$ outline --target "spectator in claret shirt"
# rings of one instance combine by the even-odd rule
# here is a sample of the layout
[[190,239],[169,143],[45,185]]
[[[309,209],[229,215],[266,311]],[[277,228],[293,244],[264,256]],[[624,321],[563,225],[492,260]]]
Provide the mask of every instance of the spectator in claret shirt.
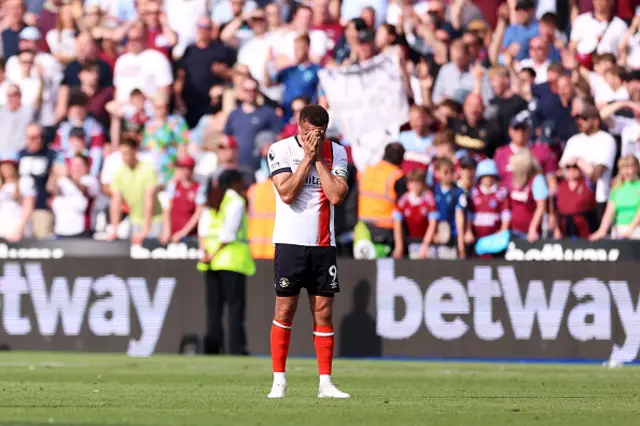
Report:
[[494,160],[497,166],[502,183],[507,186],[511,184],[513,173],[509,165],[510,158],[526,149],[530,150],[541,168],[543,175],[545,175],[552,185],[555,180],[555,174],[558,169],[558,159],[554,152],[550,149],[548,145],[540,141],[532,143],[530,141],[531,130],[532,124],[529,111],[523,111],[512,118],[508,131],[511,142],[508,145],[498,148],[494,156]]
[[86,94],[79,92],[72,93],[69,99],[69,108],[67,120],[61,123],[57,131],[52,147],[60,152],[65,153],[71,148],[69,142],[69,136],[72,128],[84,128],[86,147],[90,151],[91,164],[91,174],[97,177],[99,173],[102,162],[102,151],[105,140],[104,128],[92,117],[88,115],[88,98]]
[[323,31],[329,39],[333,46],[338,42],[343,31],[342,25],[337,21],[333,19],[329,11],[330,0],[314,0],[311,2],[312,12],[312,19],[310,29]]
[[163,232],[160,240],[165,246],[169,241],[177,242],[187,237],[195,237],[197,234],[197,226],[199,217],[205,201],[205,195],[198,182],[195,181],[193,172],[196,163],[193,158],[187,156],[178,158],[175,163],[176,170],[174,179],[167,186],[167,193],[169,202],[163,213]]
[[586,178],[576,163],[567,163],[563,169],[563,177],[558,184],[554,197],[556,227],[553,231],[554,238],[558,239],[567,238],[577,238],[586,239],[598,228],[595,193],[590,182]]
[[477,185],[472,188],[468,202],[469,204],[469,225],[465,237],[465,242],[468,244],[476,239],[491,235],[509,229],[511,220],[511,210],[508,189],[499,183],[498,170],[494,160],[488,159],[480,162],[477,167],[476,173],[476,177],[478,181]]
[[[266,62],[265,74],[263,83],[267,88],[272,87],[277,83],[285,85],[282,100],[284,107],[284,119],[287,120],[291,119],[292,113],[290,106],[292,101],[298,97],[305,97],[311,100],[312,104],[317,99],[317,95],[319,80],[318,73],[321,68],[320,66],[311,62],[309,58],[310,40],[308,35],[304,34],[299,36],[295,39],[294,65],[281,69],[272,69],[273,62]],[[268,59],[272,60],[273,56]]]
[[419,244],[418,258],[428,258],[429,249],[434,237],[439,218],[433,194],[425,185],[425,174],[423,170],[416,169],[409,172],[406,177],[407,192],[398,199],[396,209],[393,213],[394,250],[392,254],[394,258],[402,258],[407,251],[413,252],[407,248],[414,244]]
[[510,157],[509,165],[513,173],[511,182],[508,187],[510,199],[512,217],[511,222],[511,230],[515,236],[525,238],[530,242],[537,241],[540,237],[543,219],[548,201],[549,193],[546,181],[536,160],[527,148],[517,154]]

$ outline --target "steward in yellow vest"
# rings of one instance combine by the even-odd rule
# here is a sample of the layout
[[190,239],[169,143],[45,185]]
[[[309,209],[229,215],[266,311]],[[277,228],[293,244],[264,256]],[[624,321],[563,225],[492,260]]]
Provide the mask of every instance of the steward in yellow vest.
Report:
[[[206,207],[201,215],[198,228],[200,246],[204,253],[196,268],[204,274],[207,314],[207,331],[204,348],[206,354],[215,354],[223,352],[226,346],[228,354],[247,354],[244,326],[246,290],[246,277],[255,275],[255,264],[251,256],[248,241],[248,228],[247,203],[242,193],[246,190],[242,174],[235,169],[222,171],[215,183],[210,182],[208,187]],[[228,346],[224,343],[222,325],[222,311],[226,304],[228,313]]]

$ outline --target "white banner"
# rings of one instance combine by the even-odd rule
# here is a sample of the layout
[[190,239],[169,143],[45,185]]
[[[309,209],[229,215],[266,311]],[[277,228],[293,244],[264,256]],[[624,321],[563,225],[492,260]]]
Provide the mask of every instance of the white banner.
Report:
[[363,65],[356,65],[345,68],[325,69],[319,72],[320,82],[328,101],[332,117],[336,122],[341,135],[351,144],[354,162],[357,168],[361,170],[368,165],[376,163],[381,159],[385,146],[390,142],[397,140],[400,126],[408,121],[408,105],[406,92],[403,88],[398,55],[392,54],[379,54]]

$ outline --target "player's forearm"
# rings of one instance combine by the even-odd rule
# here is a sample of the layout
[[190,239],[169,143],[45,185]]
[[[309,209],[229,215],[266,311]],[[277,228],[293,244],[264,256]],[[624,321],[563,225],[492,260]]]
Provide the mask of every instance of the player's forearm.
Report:
[[343,178],[333,175],[324,161],[316,161],[316,168],[320,178],[321,186],[325,195],[331,204],[336,205],[341,203],[344,199],[348,191],[348,186]]
[[305,156],[296,170],[284,180],[280,182],[276,182],[276,187],[282,201],[288,204],[293,204],[297,198],[311,169],[312,160]]

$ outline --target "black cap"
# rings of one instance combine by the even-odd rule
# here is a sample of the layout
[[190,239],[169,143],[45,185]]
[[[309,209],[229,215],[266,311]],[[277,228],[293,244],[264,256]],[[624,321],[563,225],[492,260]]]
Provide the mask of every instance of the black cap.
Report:
[[83,128],[79,127],[75,127],[70,130],[69,135],[70,138],[73,137],[84,139],[85,139],[85,132]]
[[516,10],[521,9],[526,10],[535,9],[535,4],[534,0],[518,0],[516,6]]
[[362,43],[371,43],[375,40],[375,35],[373,31],[369,29],[365,29],[358,32],[358,41]]
[[458,164],[462,169],[475,169],[477,165],[476,161],[473,157],[469,155],[466,155],[459,159]]
[[625,76],[624,80],[627,81],[635,81],[640,80],[640,70],[632,70],[634,71],[629,71]]

